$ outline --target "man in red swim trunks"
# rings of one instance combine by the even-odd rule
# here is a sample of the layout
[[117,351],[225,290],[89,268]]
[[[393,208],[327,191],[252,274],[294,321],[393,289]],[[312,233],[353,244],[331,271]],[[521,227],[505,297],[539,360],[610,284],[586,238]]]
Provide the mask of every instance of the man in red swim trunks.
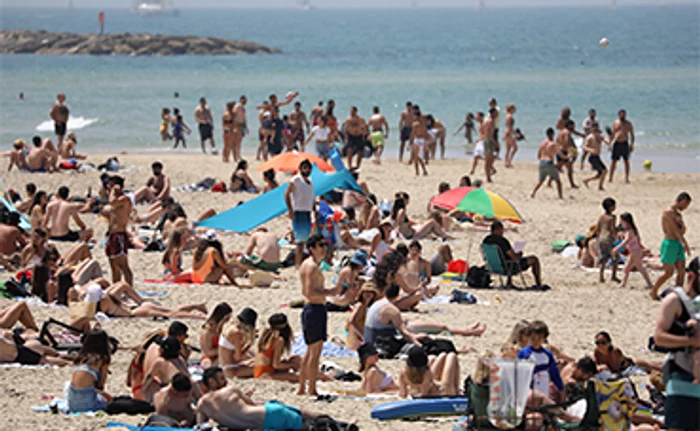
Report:
[[132,203],[129,197],[124,194],[122,190],[124,183],[124,179],[118,176],[114,176],[110,178],[111,187],[109,199],[109,207],[105,208],[105,215],[109,221],[107,241],[105,251],[109,261],[112,273],[112,278],[114,283],[120,281],[123,275],[126,282],[133,287],[133,274],[129,266],[127,253],[130,242],[127,231],[127,227],[132,208]]

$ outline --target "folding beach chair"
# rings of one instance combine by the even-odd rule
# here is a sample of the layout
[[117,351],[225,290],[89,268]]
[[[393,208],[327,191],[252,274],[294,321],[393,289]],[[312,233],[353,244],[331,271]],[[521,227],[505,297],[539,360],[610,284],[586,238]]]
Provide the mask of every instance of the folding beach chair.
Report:
[[519,262],[506,259],[501,250],[497,245],[491,244],[483,244],[482,242],[481,246],[483,257],[487,267],[490,273],[498,275],[501,288],[505,287],[502,279],[504,275],[507,279],[507,287],[513,287],[512,280],[512,276],[516,274],[520,275],[523,286],[523,288],[527,288],[524,276],[519,266]]

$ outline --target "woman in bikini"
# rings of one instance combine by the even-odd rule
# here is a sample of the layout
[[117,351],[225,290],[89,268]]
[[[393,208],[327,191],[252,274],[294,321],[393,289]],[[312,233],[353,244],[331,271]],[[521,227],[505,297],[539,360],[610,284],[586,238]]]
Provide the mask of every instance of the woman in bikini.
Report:
[[406,399],[409,395],[430,396],[454,396],[459,394],[460,378],[459,362],[455,353],[442,353],[436,357],[429,358],[421,346],[414,346],[409,349],[406,365],[401,372],[399,382],[399,396]]
[[663,367],[663,363],[647,361],[626,356],[619,348],[613,345],[610,334],[604,330],[595,335],[594,359],[599,368],[604,368],[614,374],[619,374],[624,375],[635,366],[643,369],[650,374],[653,371],[661,372]]
[[[162,388],[167,386],[174,375],[182,373],[191,378],[185,360],[180,356],[181,344],[175,336],[169,336],[159,341],[161,349],[161,356],[155,360],[145,372],[145,378],[143,382],[143,387],[144,399],[149,402],[153,403],[153,396]],[[199,399],[201,392],[200,386],[192,384],[193,389],[192,393],[195,399]]]
[[613,249],[613,254],[619,254],[624,247],[629,253],[623,269],[623,275],[622,282],[620,286],[622,288],[626,287],[627,281],[630,273],[632,269],[636,269],[640,272],[647,284],[648,289],[652,288],[653,284],[645,267],[642,261],[644,251],[638,231],[632,215],[629,213],[623,213],[620,217],[620,223],[625,232],[623,241]]
[[367,282],[361,287],[357,304],[353,309],[352,314],[348,319],[346,326],[348,334],[346,342],[346,348],[353,350],[357,350],[364,342],[364,330],[367,312],[370,306],[376,301],[380,294],[373,282]]
[[45,191],[38,191],[34,196],[29,212],[30,218],[30,222],[32,230],[35,230],[42,227],[44,220],[46,208],[48,201],[47,195]]
[[503,137],[504,142],[506,143],[505,164],[506,167],[513,167],[512,163],[515,155],[518,150],[516,135],[514,126],[515,122],[513,116],[516,112],[516,108],[514,104],[510,104],[505,107],[506,114],[505,123],[505,131]]
[[236,168],[232,176],[232,183],[234,177],[236,177],[243,181],[243,191],[251,193],[257,193],[258,189],[250,177],[247,172],[248,166],[248,161],[241,159],[238,163]]
[[257,312],[251,308],[246,307],[223,329],[222,334],[219,340],[219,364],[227,378],[249,378],[253,376],[254,355],[255,357],[254,345],[256,334],[256,328]]
[[205,239],[200,239],[194,254],[191,274],[192,282],[198,284],[208,283],[213,284],[219,284],[222,277],[225,275],[232,285],[239,287],[250,287],[252,286],[239,285],[236,281],[233,272],[226,262],[221,243],[217,239],[215,231],[208,231]]
[[186,232],[180,229],[170,230],[170,233],[167,247],[163,255],[162,262],[164,269],[164,279],[167,280],[174,278],[182,273],[182,252],[187,240],[186,235],[183,234]]
[[349,311],[350,307],[357,299],[360,287],[359,272],[365,267],[367,262],[365,251],[361,251],[355,253],[345,266],[341,270],[338,275],[336,286],[340,286],[340,293],[332,299],[332,305],[338,308],[336,311]]
[[432,218],[423,223],[414,227],[408,217],[406,210],[406,201],[402,198],[397,198],[394,202],[391,218],[394,224],[394,228],[406,239],[420,239],[429,238],[452,239],[442,228],[439,223]]
[[263,172],[263,180],[265,183],[264,189],[263,189],[262,193],[266,193],[280,186],[275,179],[275,170],[271,168]]
[[236,139],[235,134],[236,132],[241,133],[235,123],[235,115],[233,111],[236,103],[232,101],[227,103],[225,111],[222,117],[222,125],[224,146],[222,152],[222,158],[224,163],[229,162],[229,156],[233,155],[235,161],[237,161],[234,148]]
[[203,324],[200,335],[200,343],[203,354],[200,363],[202,367],[207,368],[218,365],[219,346],[219,342],[223,327],[230,319],[232,314],[232,308],[225,302],[223,302],[216,305],[216,306]]
[[399,388],[390,373],[381,370],[378,366],[379,357],[377,351],[373,344],[369,343],[365,343],[358,347],[358,352],[360,363],[359,371],[362,375],[361,391],[368,394],[377,393],[394,393],[398,392]]
[[293,337],[293,333],[285,315],[281,313],[271,315],[268,321],[269,326],[262,334],[258,343],[258,352],[255,357],[254,378],[278,380],[290,382],[298,382],[299,376],[296,372],[300,369],[300,356],[292,356],[287,359],[283,359],[285,354],[289,354]]
[[86,333],[73,370],[70,382],[67,386],[65,392],[65,397],[69,411],[72,413],[104,410],[112,397],[103,391],[109,372],[109,367],[111,360],[109,336],[100,328]]

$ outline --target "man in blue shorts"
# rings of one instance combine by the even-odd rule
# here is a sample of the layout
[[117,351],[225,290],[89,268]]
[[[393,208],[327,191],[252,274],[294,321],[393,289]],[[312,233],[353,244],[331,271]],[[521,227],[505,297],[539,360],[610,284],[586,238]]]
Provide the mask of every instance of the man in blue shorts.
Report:
[[300,265],[305,244],[311,232],[311,216],[314,206],[314,191],[312,181],[310,177],[312,166],[309,160],[305,159],[299,164],[299,173],[291,178],[285,194],[285,201],[288,211],[289,218],[292,220],[292,227],[294,239],[296,245],[295,256],[295,264],[297,268]]
[[700,331],[690,331],[686,329],[686,323],[693,318],[692,300],[700,295],[700,260],[696,257],[691,262],[687,269],[687,280],[684,287],[675,287],[663,298],[654,334],[654,341],[657,346],[672,350],[664,363],[664,381],[666,385],[665,420],[665,428],[672,430],[700,430],[700,384],[693,384],[693,354],[700,346]]

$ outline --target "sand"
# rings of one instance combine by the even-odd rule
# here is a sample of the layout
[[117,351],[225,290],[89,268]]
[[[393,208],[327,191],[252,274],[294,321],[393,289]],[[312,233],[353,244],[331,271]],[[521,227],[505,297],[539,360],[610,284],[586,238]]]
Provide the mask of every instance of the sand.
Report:
[[[527,241],[526,253],[538,255],[542,261],[544,282],[552,286],[552,290],[544,293],[497,290],[472,290],[476,296],[491,305],[420,305],[420,317],[465,326],[481,320],[489,327],[481,338],[452,338],[457,346],[473,346],[479,351],[497,351],[518,319],[542,319],[550,326],[550,341],[575,358],[592,352],[594,335],[601,330],[609,330],[615,344],[630,356],[659,360],[662,356],[645,351],[648,336],[652,333],[659,304],[650,300],[641,275],[632,273],[628,288],[624,289],[613,283],[599,284],[597,274],[573,268],[574,260],[551,253],[550,244],[556,240],[572,240],[576,234],[585,233],[602,211],[600,203],[608,195],[617,199],[617,214],[628,211],[634,215],[644,244],[657,254],[661,238],[660,213],[684,189],[700,200],[700,174],[634,173],[629,185],[623,184],[621,172],[605,192],[583,188],[575,191],[565,187],[563,200],[558,200],[553,189],[542,188],[535,200],[528,198],[537,176],[535,163],[517,162],[514,169],[506,169],[500,161],[494,183],[487,188],[504,195],[517,207],[527,222],[519,227],[519,232],[505,235],[512,241]],[[144,417],[73,417],[33,413],[29,406],[47,403],[46,395],[62,396],[64,382],[70,377],[70,369],[26,369],[0,368],[0,403],[5,407],[4,420],[7,429],[85,430],[102,429],[109,420],[119,420],[134,424],[144,421]],[[300,311],[283,307],[290,301],[300,297],[300,282],[296,272],[291,269],[283,271],[288,281],[269,289],[242,290],[229,286],[171,287],[137,284],[137,289],[169,292],[160,301],[166,305],[203,301],[212,309],[219,301],[226,301],[237,311],[250,304],[260,313],[259,328],[273,312],[286,312],[295,332],[300,331]],[[411,194],[409,213],[412,218],[425,220],[427,202],[443,180],[455,186],[472,164],[467,160],[448,160],[430,163],[428,177],[414,177],[413,169],[392,160],[377,166],[365,161],[361,176],[380,199],[389,198],[399,189]],[[233,383],[247,390],[255,388],[254,398],[262,402],[272,398],[344,419],[356,418],[362,429],[416,430],[431,427],[449,430],[455,418],[416,422],[378,422],[370,419],[370,410],[378,401],[341,399],[329,404],[295,396],[295,385],[262,381],[242,380]],[[119,155],[123,164],[137,169],[125,175],[127,188],[135,189],[148,179],[151,161],[162,160],[174,186],[192,183],[206,176],[227,180],[234,166],[222,164],[219,158],[192,153]],[[88,186],[98,187],[98,173],[20,174],[15,171],[2,176],[9,186],[23,191],[25,182],[33,181],[40,190],[54,192],[60,184],[67,185],[75,195],[85,195]],[[210,206],[220,212],[254,196],[246,194],[175,193],[174,197],[181,202],[191,218]],[[148,331],[166,327],[167,323],[143,319],[107,321],[103,327],[125,345],[137,344]],[[114,357],[106,387],[108,393],[115,395],[130,393],[124,382],[132,353],[120,351]],[[161,275],[160,253],[131,252],[129,256],[137,281]],[[449,242],[458,257],[467,257],[471,264],[482,265],[478,245],[485,233],[456,233],[457,240]],[[700,231],[697,227],[700,206],[696,202],[684,214],[688,227],[687,241],[693,246],[700,244]],[[69,321],[68,310],[32,305],[32,311],[40,323],[50,316]],[[247,239],[244,235],[224,234],[221,239],[227,251],[242,251]],[[332,313],[329,327],[330,335],[341,335],[347,314]],[[460,356],[462,378],[473,372],[477,354]],[[86,215],[82,218],[96,230],[96,237],[102,238],[107,226],[93,215]],[[290,224],[285,217],[267,223],[271,229],[283,235]],[[397,375],[402,364],[397,361],[381,361],[381,367]],[[198,344],[199,321],[188,321],[192,343]],[[93,254],[107,271],[108,265],[103,250],[97,247]],[[423,254],[427,259],[431,256],[438,243],[426,241]],[[356,360],[338,359],[337,363],[349,369],[357,368]],[[360,385],[323,384],[322,389],[356,388]],[[97,164],[105,160],[108,155],[92,154],[89,159]],[[448,294],[456,286],[445,282],[441,291]],[[261,175],[255,172],[256,163],[251,163],[251,175],[261,182]],[[192,256],[188,254],[183,265],[189,268]],[[12,302],[1,299],[0,306],[4,307]],[[334,274],[326,273],[326,279],[329,284]],[[483,177],[481,168],[476,177]]]

